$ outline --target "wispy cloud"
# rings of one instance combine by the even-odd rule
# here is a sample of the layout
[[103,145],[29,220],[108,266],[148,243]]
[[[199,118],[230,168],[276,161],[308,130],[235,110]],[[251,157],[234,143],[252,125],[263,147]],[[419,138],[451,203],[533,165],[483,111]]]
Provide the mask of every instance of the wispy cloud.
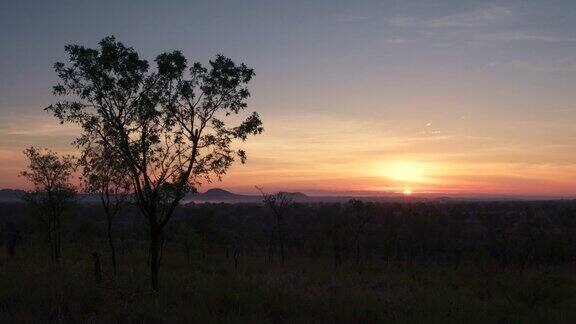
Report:
[[510,67],[521,70],[526,70],[536,72],[576,72],[576,55],[573,56],[555,60],[545,61],[539,61],[517,60],[506,62],[491,62],[486,65],[487,68],[506,67]]
[[362,15],[342,14],[336,14],[332,16],[335,21],[337,22],[346,23],[350,23],[363,22],[368,20],[369,18],[368,16]]
[[478,41],[534,41],[555,43],[570,42],[576,42],[576,37],[566,36],[558,36],[554,35],[540,34],[530,33],[522,31],[507,31],[505,32],[494,33],[486,34],[480,34],[473,38]]
[[389,20],[389,24],[398,27],[414,27],[437,28],[452,28],[477,27],[490,25],[504,20],[513,16],[513,11],[508,7],[492,4],[487,6],[466,11],[448,15],[426,19],[423,19],[419,17],[401,16],[394,17]]
[[402,44],[406,43],[411,42],[411,40],[406,38],[400,37],[394,37],[386,40],[388,41],[386,42],[393,44]]

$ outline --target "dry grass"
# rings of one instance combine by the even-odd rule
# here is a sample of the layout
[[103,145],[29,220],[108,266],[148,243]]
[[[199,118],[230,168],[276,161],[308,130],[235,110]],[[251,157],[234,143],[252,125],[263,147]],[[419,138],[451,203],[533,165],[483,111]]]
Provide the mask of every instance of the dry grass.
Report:
[[520,323],[555,322],[576,322],[575,273],[571,269],[561,268],[531,269],[522,271],[511,269],[499,269],[471,263],[457,267],[450,265],[370,262],[360,271],[350,263],[336,269],[329,258],[290,257],[286,266],[267,264],[262,255],[242,255],[239,272],[234,271],[233,260],[217,253],[210,254],[206,261],[197,256],[191,265],[186,264],[184,256],[176,251],[167,250],[161,272],[161,290],[157,295],[149,291],[145,254],[137,251],[120,256],[120,274],[112,277],[108,264],[104,263],[105,276],[102,284],[95,284],[88,250],[68,249],[63,263],[57,266],[46,265],[39,246],[20,251],[16,259],[8,260],[3,255],[0,270],[0,322],[43,322],[60,317],[66,322],[119,323],[193,322],[390,322],[407,323],[516,322]]

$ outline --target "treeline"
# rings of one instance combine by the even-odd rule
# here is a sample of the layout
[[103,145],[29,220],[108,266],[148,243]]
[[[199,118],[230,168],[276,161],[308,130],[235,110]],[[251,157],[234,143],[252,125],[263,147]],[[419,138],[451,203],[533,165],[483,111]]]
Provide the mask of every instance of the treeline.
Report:
[[[281,224],[269,204],[190,204],[177,208],[174,217],[161,238],[161,256],[168,257],[167,251],[179,251],[190,263],[193,258],[206,258],[213,254],[225,254],[230,260],[231,266],[237,267],[242,264],[244,254],[257,255],[272,263],[290,262],[291,256],[308,256],[330,258],[335,267],[346,263],[361,267],[373,260],[392,262],[444,263],[456,266],[464,262],[483,262],[501,267],[531,267],[573,263],[576,253],[576,201],[516,202],[384,203],[369,203],[353,200],[347,203],[313,204],[288,204],[282,207]],[[65,255],[66,245],[83,245],[101,254],[109,253],[101,242],[105,239],[107,222],[103,210],[91,205],[77,205],[65,218],[63,225]],[[13,256],[18,251],[17,246],[45,240],[41,227],[34,217],[28,216],[26,206],[18,204],[1,205],[3,212],[1,236],[2,242]],[[113,228],[119,253],[136,248],[146,249],[147,224],[140,216],[137,207],[126,205],[121,209]],[[121,255],[119,263],[122,268]]]

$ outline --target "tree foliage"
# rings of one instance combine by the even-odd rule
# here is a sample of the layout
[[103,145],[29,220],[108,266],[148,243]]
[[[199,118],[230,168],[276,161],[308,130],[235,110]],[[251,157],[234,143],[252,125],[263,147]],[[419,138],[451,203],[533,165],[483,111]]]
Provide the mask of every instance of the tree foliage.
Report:
[[59,262],[61,255],[62,233],[62,226],[64,214],[70,207],[76,192],[70,181],[76,165],[75,160],[72,156],[60,156],[55,152],[45,149],[39,149],[34,147],[30,147],[23,152],[29,161],[28,169],[21,172],[20,175],[28,179],[33,185],[33,189],[26,193],[24,200],[40,218],[46,231],[51,258],[52,262]]
[[106,229],[111,261],[115,274],[117,270],[116,250],[113,235],[113,227],[114,219],[119,212],[123,205],[127,203],[131,196],[131,192],[132,182],[129,176],[129,171],[120,157],[114,154],[115,152],[108,146],[95,143],[91,143],[85,146],[78,164],[82,169],[82,182],[84,192],[98,194],[102,206],[105,212],[107,224]]
[[264,205],[268,207],[272,212],[276,221],[276,223],[271,233],[269,250],[272,251],[272,245],[275,231],[278,235],[278,244],[279,246],[282,264],[284,264],[286,259],[285,246],[285,217],[288,210],[294,203],[290,194],[285,192],[278,192],[274,194],[265,194],[262,188],[256,187],[261,192]]
[[[255,72],[244,64],[237,64],[223,55],[217,55],[206,67],[197,62],[189,65],[186,59],[180,51],[167,52],[156,56],[154,69],[132,48],[116,41],[114,37],[107,37],[100,42],[98,50],[78,45],[67,45],[68,63],[59,62],[53,65],[61,81],[53,89],[55,95],[62,96],[62,100],[46,108],[64,123],[73,123],[81,126],[82,132],[74,144],[83,150],[95,145],[110,148],[113,155],[120,158],[129,175],[138,206],[149,222],[151,234],[151,252],[154,254],[163,229],[170,219],[176,207],[187,192],[194,190],[202,182],[221,178],[236,159],[243,163],[247,160],[245,151],[234,147],[235,140],[244,141],[250,135],[260,134],[264,129],[258,114],[254,112],[233,127],[229,125],[241,111],[247,107],[246,101],[250,94],[247,86]],[[152,284],[157,290],[157,267],[152,256]]]

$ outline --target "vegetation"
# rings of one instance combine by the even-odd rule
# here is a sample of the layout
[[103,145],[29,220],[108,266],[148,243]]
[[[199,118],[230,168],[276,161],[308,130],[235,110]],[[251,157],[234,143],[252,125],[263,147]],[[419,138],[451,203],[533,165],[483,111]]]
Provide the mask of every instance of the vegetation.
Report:
[[[120,267],[117,276],[109,259],[102,259],[102,280],[96,278],[92,253],[107,250],[103,210],[89,205],[78,205],[66,228],[63,247],[66,257],[57,265],[46,267],[41,258],[47,248],[40,229],[31,225],[27,209],[22,205],[2,205],[6,216],[2,221],[2,238],[8,230],[19,230],[23,242],[21,252],[10,259],[7,254],[1,254],[0,299],[2,321],[35,322],[48,320],[118,322],[187,322],[192,321],[215,322],[479,322],[571,322],[576,320],[576,277],[573,270],[576,253],[576,203],[572,201],[547,202],[450,202],[365,204],[370,223],[365,229],[361,245],[363,259],[360,268],[356,265],[356,215],[348,204],[294,204],[284,218],[285,234],[286,263],[267,261],[270,210],[266,206],[255,204],[193,204],[179,207],[175,212],[173,226],[167,227],[161,267],[167,274],[157,294],[146,288],[149,277],[143,270],[147,267],[148,252],[144,232],[147,224],[140,218],[138,208],[126,205],[117,216],[117,238]],[[333,241],[339,241],[341,264],[334,266]],[[234,246],[241,247],[242,258],[234,258],[233,254]],[[181,234],[182,224],[187,224],[187,235]],[[331,234],[329,229],[337,227],[341,234]],[[186,243],[191,247],[187,256]]]
[[121,162],[120,157],[114,155],[114,151],[105,146],[87,146],[79,163],[82,168],[83,184],[84,193],[97,193],[106,216],[107,223],[106,230],[108,242],[110,249],[110,256],[115,274],[117,270],[116,250],[113,236],[113,223],[122,206],[126,203],[131,196],[131,189],[132,185],[131,180],[128,176],[129,172]]
[[[232,149],[233,140],[246,140],[249,135],[256,135],[264,131],[258,113],[253,113],[236,126],[230,126],[232,115],[237,115],[247,107],[246,99],[250,96],[247,86],[255,72],[243,64],[237,65],[231,59],[218,55],[207,68],[196,62],[189,67],[186,58],[178,50],[157,55],[155,71],[150,71],[150,63],[140,58],[136,51],[108,36],[99,43],[99,50],[76,45],[65,46],[69,63],[58,62],[54,66],[60,81],[53,89],[55,95],[66,98],[46,108],[63,123],[71,123],[80,126],[82,131],[75,143],[86,157],[97,147],[117,160],[105,169],[115,168],[129,178],[137,206],[148,221],[151,285],[154,290],[158,290],[161,249],[165,228],[186,192],[193,191],[200,182],[221,177],[238,157],[242,163],[246,160],[246,152]],[[101,170],[91,163],[84,163],[85,172],[100,176]]]
[[[255,71],[219,54],[206,68],[199,63],[189,65],[179,50],[157,55],[154,69],[132,49],[108,36],[94,49],[76,45],[65,46],[69,62],[54,64],[60,80],[53,93],[65,99],[46,108],[63,123],[77,124],[82,130],[74,143],[81,153],[79,159],[32,147],[24,152],[30,164],[21,174],[35,186],[25,195],[23,203],[2,204],[3,216],[0,220],[0,244],[6,244],[6,254],[0,253],[0,322],[46,322],[65,323],[88,322],[339,322],[350,323],[409,322],[481,322],[576,322],[576,276],[573,269],[576,255],[576,201],[524,202],[461,202],[441,200],[422,202],[371,203],[353,199],[345,203],[296,203],[289,193],[262,194],[261,204],[181,204],[202,183],[223,176],[235,160],[246,161],[246,153],[236,144],[264,131],[257,112],[239,122],[236,116],[247,107],[248,85]],[[81,168],[82,195],[70,184],[77,166]],[[161,264],[167,275],[160,286],[159,271]],[[51,264],[42,261],[50,254]]]
[[33,184],[34,189],[28,192],[24,198],[28,206],[32,209],[44,228],[48,245],[50,249],[50,258],[53,263],[60,262],[62,247],[63,225],[65,214],[69,209],[75,194],[75,188],[69,183],[75,168],[75,163],[72,157],[68,156],[60,157],[54,152],[31,147],[23,151],[29,161],[28,170],[21,172],[21,176],[26,178]]

